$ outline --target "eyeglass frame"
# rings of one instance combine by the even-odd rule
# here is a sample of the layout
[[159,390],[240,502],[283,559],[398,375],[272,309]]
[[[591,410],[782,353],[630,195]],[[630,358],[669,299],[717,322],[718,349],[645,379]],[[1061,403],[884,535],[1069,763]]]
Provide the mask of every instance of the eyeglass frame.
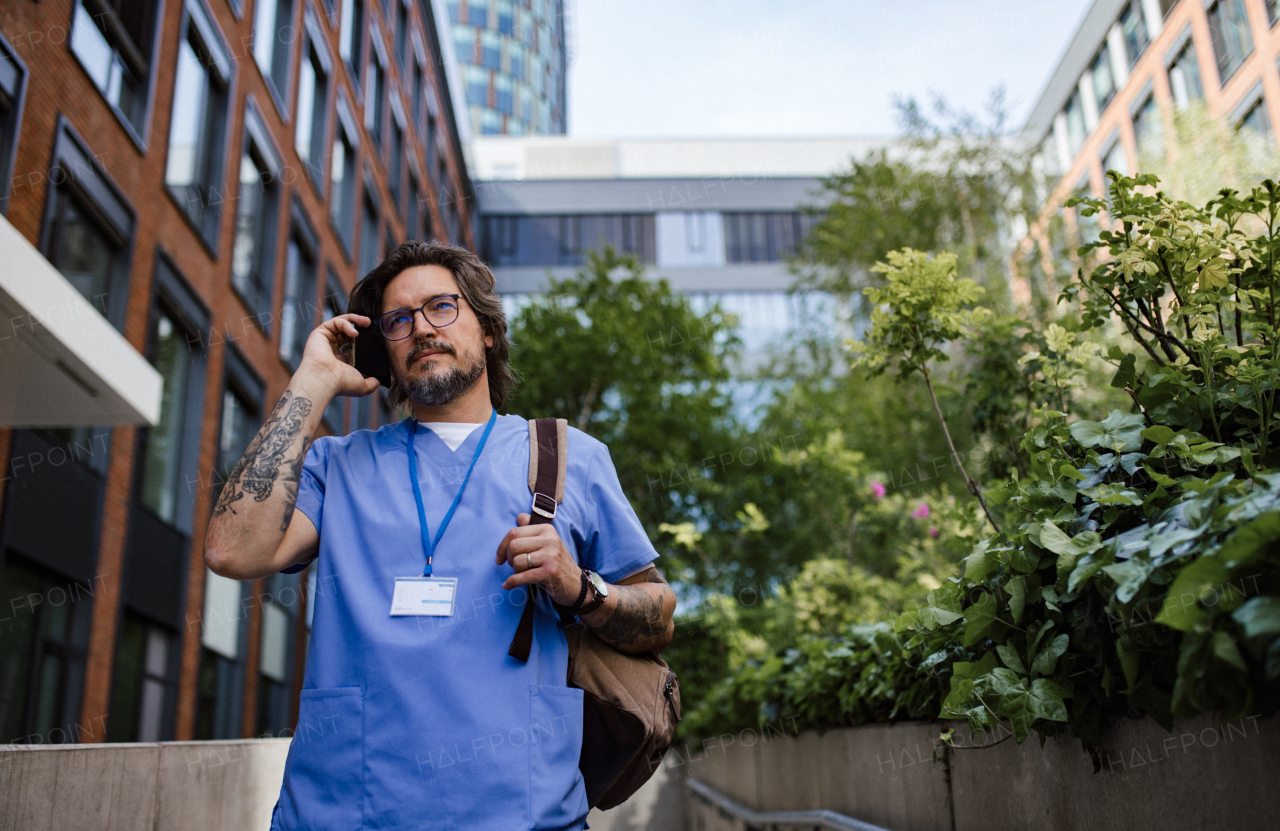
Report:
[[[379,316],[377,320],[379,332],[385,340],[394,342],[411,337],[416,324],[416,313],[421,313],[423,318],[429,325],[442,328],[456,322],[460,314],[461,306],[459,302],[464,295],[456,294],[440,294],[429,298],[420,306],[412,309],[402,308],[389,311]],[[455,318],[448,323],[444,324],[437,324],[430,320],[425,311],[426,306],[443,298],[452,298],[455,304]],[[413,322],[407,334],[398,338],[389,337],[383,324],[383,320],[389,316],[403,312],[409,312]]]

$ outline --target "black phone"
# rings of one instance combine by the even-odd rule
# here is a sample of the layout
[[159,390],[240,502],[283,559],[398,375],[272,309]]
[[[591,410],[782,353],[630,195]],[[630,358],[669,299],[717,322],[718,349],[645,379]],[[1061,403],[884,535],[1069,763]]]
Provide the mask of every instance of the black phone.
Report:
[[375,323],[362,328],[357,324],[358,334],[356,338],[341,348],[342,354],[349,354],[348,360],[363,376],[376,378],[383,387],[390,387],[390,366],[384,338]]

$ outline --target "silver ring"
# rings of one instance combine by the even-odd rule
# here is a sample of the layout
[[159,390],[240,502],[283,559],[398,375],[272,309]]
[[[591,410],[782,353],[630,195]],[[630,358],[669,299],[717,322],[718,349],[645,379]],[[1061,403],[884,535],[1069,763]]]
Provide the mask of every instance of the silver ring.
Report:
[[530,569],[532,568],[531,559],[531,555],[528,553],[526,553],[526,570]]

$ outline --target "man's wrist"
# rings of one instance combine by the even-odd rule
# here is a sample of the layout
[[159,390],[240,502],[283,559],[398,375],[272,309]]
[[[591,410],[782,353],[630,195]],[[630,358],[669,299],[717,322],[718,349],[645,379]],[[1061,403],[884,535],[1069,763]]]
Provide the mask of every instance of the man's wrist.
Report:
[[337,386],[336,379],[322,369],[310,366],[304,361],[299,366],[290,381],[288,387],[296,395],[310,399],[315,408],[322,411],[337,395]]

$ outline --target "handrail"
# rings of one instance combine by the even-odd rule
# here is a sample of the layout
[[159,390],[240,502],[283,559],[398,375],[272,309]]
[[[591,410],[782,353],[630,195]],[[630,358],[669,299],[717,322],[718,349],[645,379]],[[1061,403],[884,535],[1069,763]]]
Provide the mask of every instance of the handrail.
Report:
[[767,812],[757,812],[740,805],[693,778],[688,778],[685,783],[686,787],[703,800],[743,821],[749,827],[785,827],[803,826],[841,831],[887,831],[887,829],[861,821],[833,811],[825,810]]

